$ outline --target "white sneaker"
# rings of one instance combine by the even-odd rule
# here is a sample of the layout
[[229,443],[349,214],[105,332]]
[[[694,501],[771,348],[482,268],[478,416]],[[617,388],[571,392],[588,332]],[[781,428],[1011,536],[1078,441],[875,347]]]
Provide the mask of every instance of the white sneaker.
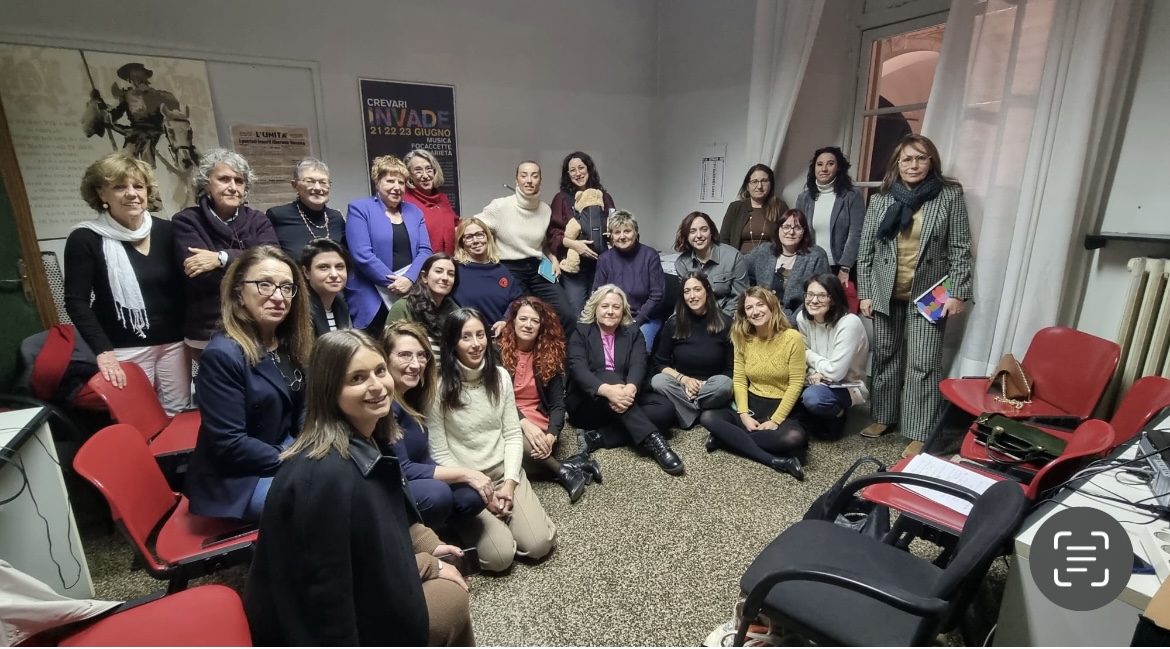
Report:
[[[772,647],[781,646],[782,636],[773,633],[769,626],[758,624],[751,624],[745,638],[745,647]],[[733,646],[734,639],[738,629],[738,622],[733,619],[713,629],[701,646],[708,647],[726,647]]]

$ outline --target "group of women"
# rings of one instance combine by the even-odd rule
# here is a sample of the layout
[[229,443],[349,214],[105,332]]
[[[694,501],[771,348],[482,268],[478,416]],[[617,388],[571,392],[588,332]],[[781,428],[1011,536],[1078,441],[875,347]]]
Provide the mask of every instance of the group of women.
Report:
[[[898,426],[912,440],[922,440],[937,405],[942,330],[971,296],[969,230],[960,186],[942,174],[937,151],[928,138],[904,138],[868,211],[848,176],[849,164],[836,146],[816,151],[794,211],[775,194],[772,169],[752,166],[720,230],[709,215],[695,211],[683,218],[675,238],[680,295],[670,310],[659,254],[640,241],[637,217],[614,206],[589,155],[575,151],[564,160],[560,187],[551,207],[540,200],[541,169],[531,160],[517,165],[515,194],[494,200],[474,217],[459,219],[442,193],[439,162],[426,150],[373,161],[374,196],[350,202],[345,218],[327,206],[331,183],[325,163],[307,158],[293,170],[297,200],[263,214],[245,205],[254,176],[245,159],[225,149],[205,152],[194,179],[199,202],[168,220],[152,218],[145,208],[157,191],[150,168],[125,153],[108,154],[86,170],[81,193],[98,216],[77,226],[66,244],[66,307],[108,381],[125,385],[120,361],[142,365],[170,412],[192,403],[189,352],[200,362],[193,395],[203,420],[184,486],[193,514],[259,521],[264,538],[249,586],[249,611],[283,642],[379,635],[361,622],[364,603],[394,596],[431,611],[430,641],[469,642],[465,581],[434,556],[460,553],[429,530],[444,528],[478,549],[484,570],[505,571],[517,556],[539,561],[554,548],[557,530],[530,486],[529,474],[559,481],[574,503],[602,474],[591,453],[599,447],[636,446],[673,476],[686,470],[666,439],[669,430],[701,424],[709,431],[707,450],[726,449],[803,480],[808,440],[840,438],[847,409],[872,397],[874,423],[861,434],[878,436]],[[598,255],[590,240],[565,235],[578,192],[596,189],[608,214],[608,248]],[[917,315],[913,298],[949,275],[952,290],[939,321]],[[355,582],[359,549],[366,546],[386,568],[376,580]],[[579,453],[558,461],[555,450],[567,416],[579,430]],[[874,319],[871,395],[864,383],[870,345],[860,318],[850,310],[853,289],[862,315]],[[573,274],[559,268],[570,250],[582,260]],[[445,619],[451,635],[436,637],[435,619]],[[308,588],[322,597],[318,603],[295,595]]]

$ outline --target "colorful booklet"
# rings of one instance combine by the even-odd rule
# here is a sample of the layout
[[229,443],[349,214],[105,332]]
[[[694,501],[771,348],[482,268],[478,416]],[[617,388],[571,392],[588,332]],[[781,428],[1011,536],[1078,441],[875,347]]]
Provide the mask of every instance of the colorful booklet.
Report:
[[947,274],[940,281],[914,300],[920,313],[929,321],[936,322],[942,318],[943,306],[950,297],[951,279]]

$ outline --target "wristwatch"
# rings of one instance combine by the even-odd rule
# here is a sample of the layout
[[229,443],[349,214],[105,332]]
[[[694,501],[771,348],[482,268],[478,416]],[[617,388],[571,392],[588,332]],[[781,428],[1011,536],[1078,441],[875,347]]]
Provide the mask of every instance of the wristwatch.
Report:
[[219,251],[218,257],[221,267],[226,267],[228,260],[228,255],[226,251]]

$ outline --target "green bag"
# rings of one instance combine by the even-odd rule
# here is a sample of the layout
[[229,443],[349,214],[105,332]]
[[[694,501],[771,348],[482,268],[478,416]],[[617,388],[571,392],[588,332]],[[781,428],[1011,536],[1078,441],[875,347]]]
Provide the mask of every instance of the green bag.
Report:
[[[1066,441],[1040,429],[999,414],[984,413],[977,418],[974,424],[974,431],[977,441],[988,449],[990,461],[1002,464],[1018,464],[1035,462],[1046,463],[1059,457],[1064,451],[1067,445]],[[990,451],[1012,459],[1010,461],[991,456]]]

